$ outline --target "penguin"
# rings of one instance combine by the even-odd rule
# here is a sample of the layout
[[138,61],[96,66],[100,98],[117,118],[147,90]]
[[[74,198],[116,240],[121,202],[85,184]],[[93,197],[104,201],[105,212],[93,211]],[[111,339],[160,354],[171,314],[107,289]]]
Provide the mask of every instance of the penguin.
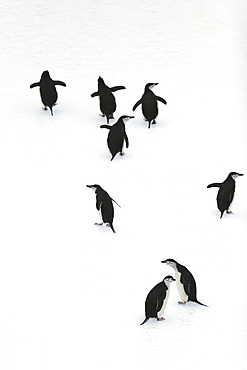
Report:
[[103,223],[106,223],[112,230],[115,234],[115,230],[113,226],[114,210],[112,201],[113,201],[120,207],[109,195],[102,187],[96,184],[94,185],[87,185],[87,187],[91,188],[96,194],[96,208],[100,213],[102,219],[102,223],[95,223],[95,225],[103,225]]
[[231,205],[233,201],[235,190],[235,180],[238,176],[242,176],[244,175],[236,172],[230,172],[227,178],[221,183],[213,183],[208,185],[207,188],[216,187],[220,188],[219,189],[217,196],[217,205],[220,212],[220,220],[226,210],[226,213],[232,213],[230,210]]
[[113,113],[115,112],[116,108],[116,101],[114,95],[111,93],[118,90],[125,89],[125,87],[123,86],[108,87],[105,83],[103,79],[104,78],[99,77],[98,80],[98,91],[95,92],[91,94],[91,97],[99,96],[100,104],[100,108],[103,118],[105,115],[107,120],[107,124],[109,123],[109,119],[113,119]]
[[116,154],[120,152],[120,155],[124,155],[123,149],[124,143],[124,141],[127,149],[129,146],[129,142],[125,129],[125,122],[126,122],[130,119],[134,118],[134,116],[132,116],[122,115],[115,124],[111,126],[107,125],[101,125],[100,128],[106,128],[110,130],[108,134],[107,142],[108,146],[109,149],[112,156],[111,161],[113,160],[116,155]]
[[53,107],[56,103],[58,95],[55,87],[56,85],[60,85],[65,87],[66,86],[65,82],[52,80],[48,71],[44,71],[41,76],[41,78],[39,82],[34,83],[30,85],[30,89],[31,88],[39,86],[40,87],[40,91],[41,99],[44,105],[44,110],[48,110],[47,109],[48,106],[51,112],[51,115],[53,115],[53,111],[52,109]]
[[155,118],[157,117],[158,113],[158,106],[157,101],[159,101],[165,104],[167,104],[167,103],[164,99],[160,97],[155,95],[151,89],[159,83],[147,83],[145,87],[144,93],[139,101],[136,102],[132,109],[134,111],[141,103],[142,105],[142,111],[146,121],[148,121],[148,128],[150,128],[151,123],[154,124],[156,123]]
[[180,264],[173,259],[167,259],[163,261],[160,261],[172,267],[175,271],[175,273],[176,283],[179,295],[182,301],[177,302],[180,304],[185,304],[190,301],[207,307],[206,305],[202,303],[197,300],[197,292],[196,283],[194,278],[191,272],[184,266]]
[[146,316],[144,320],[140,325],[142,325],[147,322],[150,318],[155,318],[159,321],[165,320],[162,316],[165,310],[169,296],[171,282],[175,281],[175,280],[172,276],[168,275],[159,283],[151,289],[146,298],[145,305],[145,316]]

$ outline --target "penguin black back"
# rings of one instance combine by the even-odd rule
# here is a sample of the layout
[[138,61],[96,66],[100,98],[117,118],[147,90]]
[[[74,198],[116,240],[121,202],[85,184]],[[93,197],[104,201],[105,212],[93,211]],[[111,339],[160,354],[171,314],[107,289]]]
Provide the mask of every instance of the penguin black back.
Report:
[[48,71],[44,71],[41,76],[41,78],[39,82],[31,84],[30,87],[31,88],[39,86],[40,87],[40,91],[41,99],[44,105],[44,109],[47,109],[48,106],[53,116],[53,107],[55,104],[57,100],[58,95],[55,86],[57,85],[66,86],[65,82],[60,81],[56,81],[52,80]]
[[116,101],[114,95],[111,93],[118,90],[125,89],[125,87],[123,86],[116,86],[111,88],[106,85],[103,79],[103,78],[99,77],[98,80],[98,91],[91,94],[91,97],[99,96],[100,104],[100,109],[104,117],[105,115],[108,123],[109,123],[109,119],[113,119],[113,113],[115,112],[116,108]]
[[151,124],[152,122],[152,124],[156,123],[155,118],[157,117],[158,113],[158,106],[157,101],[159,101],[165,104],[167,104],[167,103],[164,99],[160,97],[155,95],[151,89],[159,83],[147,83],[145,87],[144,93],[139,101],[137,101],[135,105],[133,107],[133,112],[141,103],[142,107],[142,111],[145,118],[148,122],[148,128],[150,128]]
[[107,125],[101,125],[100,128],[107,128],[109,131],[110,129],[107,140],[108,147],[112,156],[111,161],[113,160],[117,153],[120,153],[120,155],[124,155],[123,150],[124,141],[127,149],[129,146],[129,141],[126,133],[125,126],[125,122],[134,117],[132,116],[122,115],[115,124],[111,126]]
[[244,175],[236,172],[230,172],[226,179],[221,183],[213,183],[208,185],[207,188],[216,187],[220,188],[219,189],[217,196],[217,206],[220,212],[220,218],[222,218],[225,211],[228,213],[232,213],[230,210],[231,204],[232,204],[235,192],[235,180],[238,176],[242,176]]

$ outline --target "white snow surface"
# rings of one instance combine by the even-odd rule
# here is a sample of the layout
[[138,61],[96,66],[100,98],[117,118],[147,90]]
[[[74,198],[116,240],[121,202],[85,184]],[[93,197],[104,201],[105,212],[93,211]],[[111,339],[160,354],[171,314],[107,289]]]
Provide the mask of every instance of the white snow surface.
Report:
[[[0,33],[1,59],[0,82],[1,120],[0,140],[1,172],[0,323],[0,366],[1,370],[134,369],[140,370],[179,369],[247,369],[247,271],[246,267],[247,217],[247,128],[246,97],[247,93],[246,36],[247,3],[243,0],[138,0],[70,0],[3,0],[0,5],[1,16]],[[167,275],[175,272],[160,260],[172,257],[192,271],[197,282],[198,299],[210,307],[205,307],[192,303],[180,306],[175,282],[171,286],[171,292],[162,323],[152,319],[143,325],[145,299],[149,291]],[[90,96],[97,88],[97,77],[102,76],[108,86],[124,85],[127,89],[115,92],[117,107],[112,124],[123,114],[136,116],[125,125],[130,144],[123,157],[118,156],[111,162],[106,140],[108,132],[99,128],[107,120],[99,116],[99,100]],[[236,192],[231,215],[226,214],[220,221],[216,201],[217,188],[207,189],[209,183],[223,181],[232,170],[246,175],[237,179]],[[115,206],[114,234],[109,227],[93,225],[98,219],[94,193],[85,185],[99,183],[122,208]],[[141,96],[147,82],[158,82],[153,91],[167,101],[167,105],[160,103],[157,124],[148,129],[139,106],[134,113],[131,108]],[[30,84],[39,80],[43,70],[49,70],[51,78],[65,82],[67,87],[57,86],[59,104],[54,107],[54,116],[43,110],[38,88],[30,89]]]

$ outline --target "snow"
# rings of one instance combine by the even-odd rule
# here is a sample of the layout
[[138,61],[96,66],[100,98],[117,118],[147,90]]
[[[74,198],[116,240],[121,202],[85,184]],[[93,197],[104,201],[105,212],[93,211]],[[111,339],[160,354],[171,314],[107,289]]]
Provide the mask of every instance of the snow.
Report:
[[[247,202],[246,109],[246,18],[247,6],[244,0],[219,0],[212,2],[202,0],[102,1],[28,0],[2,0],[0,7],[2,16],[0,37],[1,55],[0,87],[1,107],[0,164],[1,178],[0,332],[0,367],[4,370],[126,369],[157,370],[161,368],[174,369],[246,369],[247,352],[246,279]],[[190,303],[183,306],[176,304],[179,299],[174,282],[162,323],[151,319],[142,326],[145,298],[152,287],[174,271],[160,261],[172,257],[192,271],[197,283],[199,300],[210,307],[205,307]],[[107,132],[98,127],[106,122],[100,115],[98,99],[89,97],[96,89],[99,74],[108,86],[123,85],[127,88],[114,93],[117,102],[116,119],[123,114],[136,116],[125,125],[130,144],[123,157],[117,156],[111,163],[106,141]],[[234,215],[225,215],[220,221],[216,201],[217,189],[206,189],[209,183],[223,181],[231,171],[245,173],[237,181],[236,193],[232,209]],[[122,208],[115,206],[114,233],[108,228],[93,225],[98,219],[94,193],[85,185],[99,183]],[[148,130],[139,106],[133,114],[132,107],[141,96],[147,82],[159,82],[152,91],[167,100],[167,106],[160,103],[157,123]],[[38,88],[30,89],[30,84],[38,81],[43,70],[49,70],[51,78],[66,82],[66,87],[57,86],[58,102],[52,117],[49,111],[43,111]]]

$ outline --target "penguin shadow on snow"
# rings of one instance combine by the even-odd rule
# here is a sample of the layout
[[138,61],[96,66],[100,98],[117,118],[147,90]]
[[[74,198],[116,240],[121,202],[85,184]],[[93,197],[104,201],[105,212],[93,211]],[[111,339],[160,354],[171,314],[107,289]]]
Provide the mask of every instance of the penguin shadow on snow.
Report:
[[30,88],[36,87],[40,87],[40,94],[42,102],[44,105],[44,110],[47,110],[47,106],[50,110],[52,116],[53,114],[53,108],[56,104],[58,96],[55,85],[58,85],[66,87],[66,85],[64,82],[57,80],[52,80],[48,71],[44,71],[41,76],[41,78],[39,82],[34,83],[30,85]]
[[233,214],[230,210],[234,197],[236,184],[235,183],[235,179],[240,176],[244,175],[236,172],[230,172],[226,179],[221,183],[212,183],[207,186],[207,188],[215,187],[219,188],[219,190],[217,196],[217,206],[220,212],[220,220],[223,216],[224,212],[228,214]]
[[127,149],[129,146],[129,141],[128,137],[126,133],[125,124],[128,120],[134,118],[134,116],[132,116],[122,115],[115,124],[111,126],[107,125],[101,125],[100,128],[105,128],[109,130],[108,136],[107,139],[107,143],[109,150],[111,154],[112,155],[111,160],[112,161],[118,152],[122,157],[125,153],[123,151],[124,145],[124,143]]

